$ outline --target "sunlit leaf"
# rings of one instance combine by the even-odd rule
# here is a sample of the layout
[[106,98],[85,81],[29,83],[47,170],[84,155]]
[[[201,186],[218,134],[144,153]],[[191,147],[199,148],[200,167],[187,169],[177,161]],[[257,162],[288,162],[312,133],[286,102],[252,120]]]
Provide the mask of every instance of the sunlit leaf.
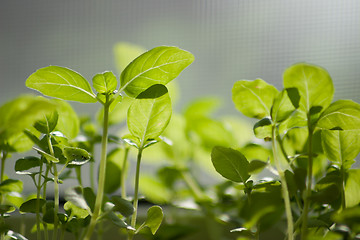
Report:
[[325,108],[331,103],[334,93],[334,89],[332,81],[327,71],[322,68],[317,66],[304,63],[300,63],[292,66],[286,69],[283,76],[283,84],[286,89],[292,88],[296,88],[299,92],[300,98],[299,108],[309,114],[311,107],[320,107]]
[[[273,105],[271,109],[271,117],[274,122],[281,122],[287,119],[295,110],[294,104],[297,105],[297,104],[292,102],[289,97],[288,95],[288,91],[286,90],[282,90],[275,99]],[[297,91],[296,87],[295,90],[289,92],[297,92]]]
[[99,93],[104,94],[108,94],[113,93],[114,89],[115,91],[117,87],[117,80],[115,75],[111,72],[107,72],[101,73],[95,75],[92,80],[94,89]]
[[242,80],[235,83],[232,90],[232,99],[234,103],[236,108],[247,117],[256,118],[260,119],[270,115],[271,109],[274,100],[278,94],[278,90],[273,86],[267,83],[261,79],[257,79],[253,81]]
[[194,61],[194,56],[189,52],[183,50],[176,47],[160,46],[146,52],[135,59],[125,68],[120,77],[121,90],[125,90],[126,94],[132,97],[135,97],[153,85],[158,84],[166,85],[166,84],[178,76],[182,70],[183,70]]
[[271,139],[272,137],[272,127],[273,127],[271,119],[270,119],[266,117],[255,123],[253,130],[256,137],[262,139],[268,138]]
[[79,207],[72,203],[73,202],[67,201],[64,205],[64,210],[70,213],[70,217],[72,217],[74,216],[78,218],[85,218],[89,215],[89,211],[85,209]]
[[36,97],[29,95],[24,95],[6,103],[0,107],[0,139],[3,140],[7,139],[17,134],[21,133],[24,129],[28,128],[34,124],[38,120],[42,119],[46,113],[50,113],[55,110],[56,106],[51,103],[46,99],[41,97]]
[[30,75],[26,81],[26,86],[33,89],[38,91],[47,96],[59,98],[65,100],[77,101],[85,103],[97,102],[96,97],[92,90],[88,81],[82,76],[78,73],[70,69],[62,67],[56,66],[49,66],[37,70],[37,71]]
[[35,122],[34,127],[36,129],[40,132],[46,134],[48,134],[54,130],[57,124],[59,115],[57,111],[54,111],[50,113],[44,115],[43,119],[39,120],[40,121]]
[[330,130],[322,130],[321,133],[322,145],[325,153],[328,159],[333,162],[338,163],[342,167],[347,169],[351,167],[351,165],[356,157],[360,151],[360,130],[352,131]]
[[82,209],[88,210],[90,209],[84,197],[83,190],[80,186],[76,186],[78,187],[73,187],[66,190],[65,193],[65,199],[73,204],[78,207]]
[[137,232],[141,230],[144,227],[148,227],[151,231],[153,235],[156,233],[160,226],[162,222],[163,218],[163,212],[161,207],[157,206],[153,206],[149,208],[147,212],[147,217],[145,222],[141,225],[137,231]]
[[62,132],[67,138],[71,139],[75,138],[78,134],[80,129],[80,121],[77,114],[76,113],[70,104],[65,101],[58,99],[52,99],[52,102],[55,102],[57,106],[57,110],[59,114],[58,122],[56,127],[55,130]]
[[127,122],[129,130],[131,134],[139,139],[143,146],[147,140],[152,139],[156,139],[164,130],[168,124],[171,116],[172,111],[171,107],[171,103],[166,87],[162,85],[154,85],[139,95],[131,105],[128,111],[128,117]]
[[360,202],[360,169],[350,169],[349,171],[348,169],[345,185],[345,197],[346,207],[353,207],[359,204]]
[[22,181],[13,179],[7,179],[0,183],[0,193],[17,192],[22,192],[23,188],[23,184]]
[[336,130],[347,130],[351,131],[356,130],[360,130],[360,104],[357,103],[350,100],[338,100],[330,105],[322,114],[318,120],[317,127],[321,129]]

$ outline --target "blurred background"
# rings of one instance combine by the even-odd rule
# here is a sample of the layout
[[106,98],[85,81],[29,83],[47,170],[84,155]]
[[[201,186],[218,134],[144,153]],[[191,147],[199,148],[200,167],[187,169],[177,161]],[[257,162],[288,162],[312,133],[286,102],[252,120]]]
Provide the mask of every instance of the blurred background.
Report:
[[[360,2],[356,0],[341,1],[327,0],[314,1],[310,0],[295,1],[269,0],[250,1],[242,0],[145,0],[109,0],[105,1],[87,0],[73,0],[51,1],[46,0],[28,1],[13,0],[0,2],[0,104],[20,94],[34,92],[24,86],[26,78],[37,69],[50,65],[65,66],[77,71],[90,81],[96,73],[110,70],[119,75],[115,67],[113,48],[118,41],[125,41],[140,45],[148,49],[161,45],[174,45],[192,52],[197,60],[181,74],[178,81],[181,91],[179,109],[192,99],[202,96],[217,96],[223,99],[222,111],[228,113],[236,113],[231,100],[231,89],[235,81],[242,79],[252,80],[256,78],[261,78],[280,88],[282,87],[282,74],[285,68],[297,62],[307,62],[319,65],[328,70],[335,84],[335,99],[348,98],[360,102]],[[88,105],[82,106],[77,109],[83,113],[90,110]]]

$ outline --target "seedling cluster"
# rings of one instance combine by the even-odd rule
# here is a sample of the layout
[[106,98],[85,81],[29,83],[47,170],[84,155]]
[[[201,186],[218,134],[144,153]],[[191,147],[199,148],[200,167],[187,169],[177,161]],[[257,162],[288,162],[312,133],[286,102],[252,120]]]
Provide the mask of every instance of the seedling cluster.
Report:
[[[201,98],[191,102],[182,113],[172,113],[171,93],[174,86],[167,85],[195,60],[192,54],[176,47],[160,46],[145,52],[135,46],[126,46],[126,57],[131,57],[131,62],[121,57],[117,59],[122,68],[119,81],[112,72],[99,73],[92,78],[92,85],[80,74],[70,69],[58,66],[50,66],[39,69],[28,77],[25,85],[49,97],[23,95],[0,106],[0,148],[1,158],[0,189],[1,239],[27,239],[24,232],[16,232],[6,223],[12,212],[18,211],[22,214],[34,214],[37,219],[33,229],[38,239],[64,239],[65,232],[72,234],[74,238],[90,240],[96,231],[99,240],[106,227],[103,222],[110,222],[119,229],[119,236],[131,240],[140,233],[150,239],[179,239],[193,234],[195,230],[189,224],[164,219],[162,206],[166,205],[179,209],[187,208],[201,213],[209,232],[209,239],[272,239],[265,236],[275,229],[281,229],[273,239],[360,239],[360,171],[353,166],[360,149],[360,105],[350,100],[333,101],[334,87],[329,74],[321,67],[304,63],[296,64],[285,70],[283,77],[284,88],[280,91],[263,80],[242,80],[235,83],[232,92],[232,99],[236,107],[244,116],[258,120],[252,129],[238,116],[212,116],[219,104],[215,98]],[[26,197],[21,195],[23,184],[20,180],[8,177],[4,171],[6,161],[14,153],[26,152],[32,148],[32,153],[15,161],[15,172],[32,180],[37,192]],[[101,109],[96,116],[98,125],[90,118],[79,118],[67,100],[89,104],[100,103]],[[139,192],[152,204],[142,222],[138,224]],[[140,174],[143,155],[158,168],[155,175]],[[129,166],[135,163],[135,179],[131,196],[127,190]],[[78,185],[65,190],[65,196],[60,196],[60,185],[71,177],[75,177]],[[108,133],[111,126],[120,126],[120,134]],[[217,179],[210,184],[205,182],[201,176]],[[100,159],[95,159],[97,146],[100,145]],[[89,173],[84,175],[83,165],[89,165]],[[261,178],[265,170],[271,177]],[[61,206],[60,199],[66,199],[65,205]],[[91,176],[85,182],[83,176]]]

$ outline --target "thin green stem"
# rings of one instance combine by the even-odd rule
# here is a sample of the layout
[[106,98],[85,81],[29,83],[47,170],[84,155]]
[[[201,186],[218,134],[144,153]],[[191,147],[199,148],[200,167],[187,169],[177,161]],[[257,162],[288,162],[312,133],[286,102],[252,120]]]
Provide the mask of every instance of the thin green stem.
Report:
[[345,169],[342,165],[341,167],[341,171],[342,183],[341,195],[342,199],[341,211],[345,209],[346,207],[345,191],[345,179],[346,181],[345,176],[346,174]]
[[277,149],[276,142],[277,144],[276,135],[276,128],[275,123],[272,128],[272,147],[274,159],[275,164],[280,177],[282,190],[282,193],[285,204],[285,208],[287,220],[287,239],[289,240],[293,240],[294,238],[293,234],[294,230],[293,220],[291,208],[290,200],[287,183],[284,173],[281,168],[281,167],[277,154]]
[[[37,239],[41,240],[41,236],[40,225],[41,221],[40,216],[40,206],[41,188],[41,182],[42,176],[41,176],[43,165],[44,164],[40,164],[38,180],[38,183],[36,185],[37,189],[37,193],[36,210],[36,216],[37,234]],[[35,182],[35,179],[34,180]]]
[[127,170],[127,165],[129,149],[131,148],[127,147],[124,150],[124,156],[121,175],[121,194],[123,199],[125,199],[127,198],[126,189]]
[[53,240],[55,240],[57,239],[58,225],[59,223],[57,213],[58,215],[59,209],[59,189],[58,176],[57,167],[55,163],[53,164],[54,178],[54,225],[53,236]]
[[82,185],[81,170],[81,166],[80,168],[79,166],[75,168],[76,175],[78,182],[80,186],[84,186]]
[[188,186],[194,195],[195,199],[198,200],[199,200],[203,199],[205,194],[204,194],[202,190],[196,181],[193,177],[189,172],[188,170],[181,170],[181,175],[185,182]]
[[310,117],[309,113],[307,117],[308,119],[308,162],[307,183],[307,187],[305,195],[303,212],[302,217],[301,240],[302,239],[303,240],[307,239],[307,226],[309,209],[310,201],[309,201],[312,189],[313,161],[312,145],[313,131]]
[[[47,240],[49,239],[47,225],[44,221],[43,223],[44,231],[44,239]],[[46,201],[47,191],[47,181],[45,180],[43,184],[43,197]],[[47,179],[50,171],[50,168],[48,164],[46,165],[45,175],[44,175],[46,180]]]
[[142,154],[142,152],[143,150],[141,146],[138,150],[137,160],[136,171],[135,180],[134,199],[133,203],[134,211],[134,212],[131,219],[131,225],[134,229],[136,226],[137,215],[138,207],[138,193],[139,189],[140,171],[140,166]]
[[4,180],[5,164],[5,163],[7,156],[8,153],[5,151],[2,152],[1,163],[1,171],[0,178],[0,182],[3,182]]
[[94,172],[94,167],[95,163],[96,162],[92,161],[90,163],[90,175],[89,173],[90,179],[90,187],[93,189],[95,189]]
[[106,96],[106,101],[104,105],[104,116],[103,127],[102,144],[101,157],[99,169],[99,177],[97,193],[95,204],[94,211],[92,215],[88,229],[84,238],[84,240],[90,240],[91,237],[96,225],[97,220],[100,214],[103,199],[104,191],[105,180],[106,168],[107,148],[108,140],[108,128],[109,106],[109,96]]

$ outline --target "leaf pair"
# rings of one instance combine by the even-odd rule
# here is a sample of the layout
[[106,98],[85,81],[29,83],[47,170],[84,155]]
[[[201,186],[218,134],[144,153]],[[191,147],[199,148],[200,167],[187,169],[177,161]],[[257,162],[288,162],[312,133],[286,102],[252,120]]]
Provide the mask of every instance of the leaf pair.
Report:
[[[125,91],[130,97],[135,97],[153,85],[157,84],[161,84],[165,85],[179,75],[182,70],[192,63],[194,59],[192,54],[176,47],[161,46],[153,49],[141,55],[133,61],[125,68],[120,77],[120,92]],[[88,81],[80,74],[70,69],[57,66],[49,66],[41,69],[30,75],[26,82],[26,86],[36,90],[48,96],[58,98],[65,100],[76,101],[84,103],[89,103],[96,102],[97,99]],[[113,73],[109,72],[95,75],[93,79],[93,87],[101,94],[108,94],[116,90],[117,84],[117,80]]]

